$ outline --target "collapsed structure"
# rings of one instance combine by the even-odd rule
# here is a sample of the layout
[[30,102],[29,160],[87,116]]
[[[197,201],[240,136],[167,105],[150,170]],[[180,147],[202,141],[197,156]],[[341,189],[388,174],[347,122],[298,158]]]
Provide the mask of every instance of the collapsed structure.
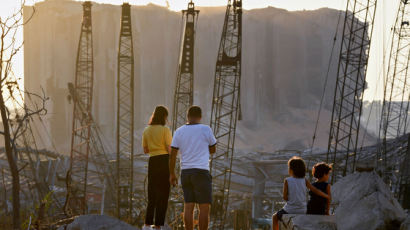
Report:
[[[54,184],[56,176],[65,179],[66,184],[58,187],[65,189],[65,199],[57,193],[52,198],[59,210],[63,210],[67,216],[89,213],[103,213],[114,215],[132,224],[140,224],[144,206],[144,184],[136,185],[135,181],[144,181],[144,157],[135,156],[134,139],[135,123],[135,87],[137,83],[134,79],[136,62],[134,57],[133,34],[130,5],[124,4],[122,8],[121,25],[117,60],[116,149],[114,153],[110,152],[96,118],[100,114],[93,111],[93,93],[95,77],[91,13],[91,3],[86,1],[83,5],[83,18],[79,39],[74,83],[68,84],[68,91],[74,107],[73,111],[70,158],[68,162],[60,163],[65,156],[57,154],[50,154],[46,151],[28,150],[30,143],[26,141],[21,145],[27,148],[21,151],[29,154],[21,160],[27,161],[33,173],[25,173],[27,180],[34,179],[34,186],[38,187],[37,197],[44,197],[50,190],[49,184]],[[347,3],[331,122],[328,151],[317,153],[308,152],[300,153],[307,160],[314,162],[324,160],[334,163],[334,180],[353,172],[360,161],[378,161],[376,171],[381,173],[404,207],[408,207],[409,181],[409,171],[405,162],[410,158],[407,132],[406,126],[402,127],[403,122],[407,124],[408,102],[406,66],[397,66],[400,51],[405,58],[407,45],[403,44],[407,38],[407,1],[401,1],[395,28],[397,38],[393,39],[391,57],[391,70],[386,85],[383,107],[383,143],[359,149],[359,139],[360,121],[368,55],[372,32],[376,1],[352,0]],[[215,69],[210,122],[218,141],[217,152],[211,161],[211,169],[214,180],[214,200],[211,213],[211,225],[212,229],[240,228],[244,225],[249,226],[249,219],[263,219],[268,211],[261,211],[267,199],[280,196],[277,187],[282,185],[276,181],[274,195],[266,196],[265,183],[271,179],[266,173],[266,168],[278,163],[277,158],[283,157],[278,161],[282,167],[288,155],[277,153],[267,161],[253,162],[252,169],[256,169],[255,178],[255,189],[251,198],[253,210],[249,216],[249,207],[241,196],[241,185],[252,187],[252,181],[240,167],[242,155],[234,158],[236,128],[241,112],[241,85],[242,63],[242,0],[228,0]],[[190,1],[187,10],[182,12],[185,24],[182,37],[173,105],[173,130],[185,122],[185,110],[194,103],[194,43],[198,11]],[[181,217],[182,198],[180,190],[173,194],[175,204],[170,222],[175,229],[183,228]],[[39,160],[43,156],[50,161],[47,172],[52,177],[42,182],[37,172],[41,169],[30,157],[34,153]],[[393,93],[401,96],[401,106],[392,112],[393,105],[397,105]],[[392,126],[401,131],[391,136],[388,131]],[[397,86],[392,83],[398,80],[405,83]],[[298,151],[289,151],[290,155],[298,154]],[[69,167],[58,168],[60,164]]]

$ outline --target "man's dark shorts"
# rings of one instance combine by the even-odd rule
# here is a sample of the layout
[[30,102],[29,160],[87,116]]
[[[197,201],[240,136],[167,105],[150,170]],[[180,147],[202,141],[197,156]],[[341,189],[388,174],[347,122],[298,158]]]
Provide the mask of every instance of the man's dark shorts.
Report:
[[196,203],[201,204],[212,203],[212,178],[208,170],[200,169],[185,169],[181,171],[181,182],[184,195],[184,199],[185,203]]

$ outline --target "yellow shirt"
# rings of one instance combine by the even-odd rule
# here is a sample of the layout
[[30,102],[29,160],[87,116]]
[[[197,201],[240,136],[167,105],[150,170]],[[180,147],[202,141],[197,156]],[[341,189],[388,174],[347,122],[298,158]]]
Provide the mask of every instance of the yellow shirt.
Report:
[[155,156],[159,155],[168,154],[167,146],[170,146],[172,141],[172,135],[170,130],[168,127],[160,125],[150,125],[145,128],[145,129],[143,133],[142,140],[142,146],[148,148],[150,157],[151,156]]

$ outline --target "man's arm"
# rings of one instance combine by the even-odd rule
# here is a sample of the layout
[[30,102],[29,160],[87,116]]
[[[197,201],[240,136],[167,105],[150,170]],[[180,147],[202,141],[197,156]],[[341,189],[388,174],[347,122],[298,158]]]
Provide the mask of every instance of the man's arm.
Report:
[[170,178],[170,183],[172,186],[176,186],[178,181],[178,180],[175,173],[176,157],[178,153],[178,149],[174,148],[171,147],[171,150],[169,162]]
[[215,145],[209,146],[209,150],[210,154],[214,154],[216,151],[216,143]]
[[209,145],[209,151],[211,155],[215,153],[216,151],[216,147],[217,141],[213,133],[212,129],[208,126],[207,134],[207,138]]
[[328,199],[330,198],[329,195],[326,194],[312,185],[307,179],[305,179],[306,183],[306,185],[310,190],[316,194],[325,198]]

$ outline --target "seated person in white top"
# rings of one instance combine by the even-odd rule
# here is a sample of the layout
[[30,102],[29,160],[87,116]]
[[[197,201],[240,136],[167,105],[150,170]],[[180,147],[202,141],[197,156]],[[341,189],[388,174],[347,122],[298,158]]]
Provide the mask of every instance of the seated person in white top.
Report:
[[282,216],[285,214],[306,214],[307,204],[307,189],[309,189],[314,193],[318,195],[327,199],[330,199],[329,195],[326,194],[312,185],[305,177],[306,171],[306,166],[304,161],[302,158],[294,156],[288,162],[288,169],[290,177],[287,177],[284,182],[283,189],[283,198],[286,202],[285,206],[280,210],[272,216],[272,230],[279,230],[279,221],[282,221]]
[[171,146],[170,169],[170,181],[171,185],[176,186],[178,180],[175,174],[175,167],[176,157],[179,149],[181,156],[181,182],[184,195],[184,221],[186,230],[193,230],[193,213],[195,204],[199,204],[200,213],[199,218],[199,229],[204,230],[208,229],[210,205],[212,202],[212,179],[209,170],[209,161],[210,155],[216,152],[216,140],[210,127],[206,125],[200,124],[202,116],[201,108],[197,106],[192,106],[188,111],[187,117],[188,119],[188,124],[182,126],[175,131]]

